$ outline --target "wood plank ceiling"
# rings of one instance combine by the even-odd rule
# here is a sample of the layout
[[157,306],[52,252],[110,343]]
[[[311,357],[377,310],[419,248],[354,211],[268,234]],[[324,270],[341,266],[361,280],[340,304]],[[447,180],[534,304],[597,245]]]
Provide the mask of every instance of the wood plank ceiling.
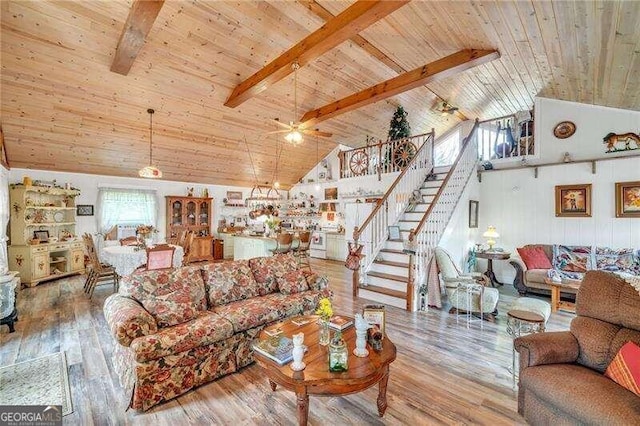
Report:
[[[163,170],[165,179],[227,185],[254,185],[254,178],[243,138],[246,134],[260,183],[273,182],[276,163],[276,142],[282,147],[282,139],[264,134],[277,129],[271,119],[277,117],[286,122],[300,119],[293,116],[293,75],[289,76],[234,109],[223,106],[234,87],[319,27],[353,3],[349,1],[252,2],[248,1],[166,1],[128,75],[124,76],[109,71],[132,2],[124,0],[103,1],[1,1],[2,123],[10,166],[133,177],[148,161],[148,107],[154,107],[154,161]],[[423,86],[320,123],[320,129],[335,134],[331,140],[319,139],[320,156],[329,152],[338,143],[356,146],[363,144],[367,134],[384,139],[395,106],[404,105],[414,134],[434,128],[438,134],[458,123],[459,117],[443,117],[433,109],[439,94],[471,118],[489,118],[531,108],[535,95],[635,110],[640,110],[640,1],[577,2],[497,1],[413,1],[298,70],[298,110],[305,113],[462,49],[498,49],[502,58],[449,78]],[[278,180],[286,185],[294,183],[316,163],[316,139],[308,136],[300,147],[285,146],[278,165]]]

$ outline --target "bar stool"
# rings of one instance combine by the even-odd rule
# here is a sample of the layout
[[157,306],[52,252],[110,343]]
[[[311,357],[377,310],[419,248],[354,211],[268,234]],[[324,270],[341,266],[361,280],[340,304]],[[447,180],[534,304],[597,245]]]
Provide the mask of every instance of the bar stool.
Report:
[[309,254],[310,242],[310,231],[299,232],[299,245],[293,249],[294,255],[297,258],[299,266],[305,265],[311,270]]
[[290,252],[293,240],[293,235],[289,233],[283,232],[278,235],[276,241],[276,248],[269,250],[274,254],[281,254]]

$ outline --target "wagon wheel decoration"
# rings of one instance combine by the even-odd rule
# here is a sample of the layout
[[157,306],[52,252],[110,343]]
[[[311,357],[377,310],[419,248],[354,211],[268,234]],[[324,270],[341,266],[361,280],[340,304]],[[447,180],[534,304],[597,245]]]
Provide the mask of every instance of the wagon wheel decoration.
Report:
[[349,161],[349,165],[351,172],[355,175],[361,175],[365,173],[368,168],[369,164],[369,157],[367,153],[363,151],[356,151],[351,157]]
[[408,166],[411,161],[416,154],[417,150],[416,146],[410,141],[407,140],[400,143],[395,149],[393,153],[393,162],[396,167],[400,169],[403,169]]

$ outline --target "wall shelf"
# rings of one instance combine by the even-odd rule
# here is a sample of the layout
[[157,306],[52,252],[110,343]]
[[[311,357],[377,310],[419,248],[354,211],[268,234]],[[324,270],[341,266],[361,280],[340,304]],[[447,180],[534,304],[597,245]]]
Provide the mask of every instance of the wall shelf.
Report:
[[482,181],[480,176],[484,173],[514,170],[533,170],[535,179],[538,177],[538,169],[541,168],[562,165],[580,164],[589,163],[591,164],[591,168],[592,174],[596,174],[597,168],[596,163],[600,161],[609,161],[614,160],[627,159],[640,156],[640,153],[636,154],[630,154],[622,156],[607,158],[599,158],[578,160],[567,162],[562,161],[549,163],[534,164],[522,166],[523,165],[516,166],[504,167],[496,169],[484,170],[478,170],[477,175],[479,183]]

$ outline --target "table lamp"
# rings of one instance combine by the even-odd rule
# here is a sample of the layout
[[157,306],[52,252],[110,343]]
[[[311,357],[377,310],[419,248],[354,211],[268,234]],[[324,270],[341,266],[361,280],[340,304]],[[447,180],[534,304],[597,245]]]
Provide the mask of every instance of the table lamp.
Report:
[[483,234],[483,237],[488,238],[487,243],[489,246],[489,251],[493,251],[493,247],[496,243],[495,239],[500,237],[498,236],[500,236],[496,231],[495,227],[490,225],[487,229]]

